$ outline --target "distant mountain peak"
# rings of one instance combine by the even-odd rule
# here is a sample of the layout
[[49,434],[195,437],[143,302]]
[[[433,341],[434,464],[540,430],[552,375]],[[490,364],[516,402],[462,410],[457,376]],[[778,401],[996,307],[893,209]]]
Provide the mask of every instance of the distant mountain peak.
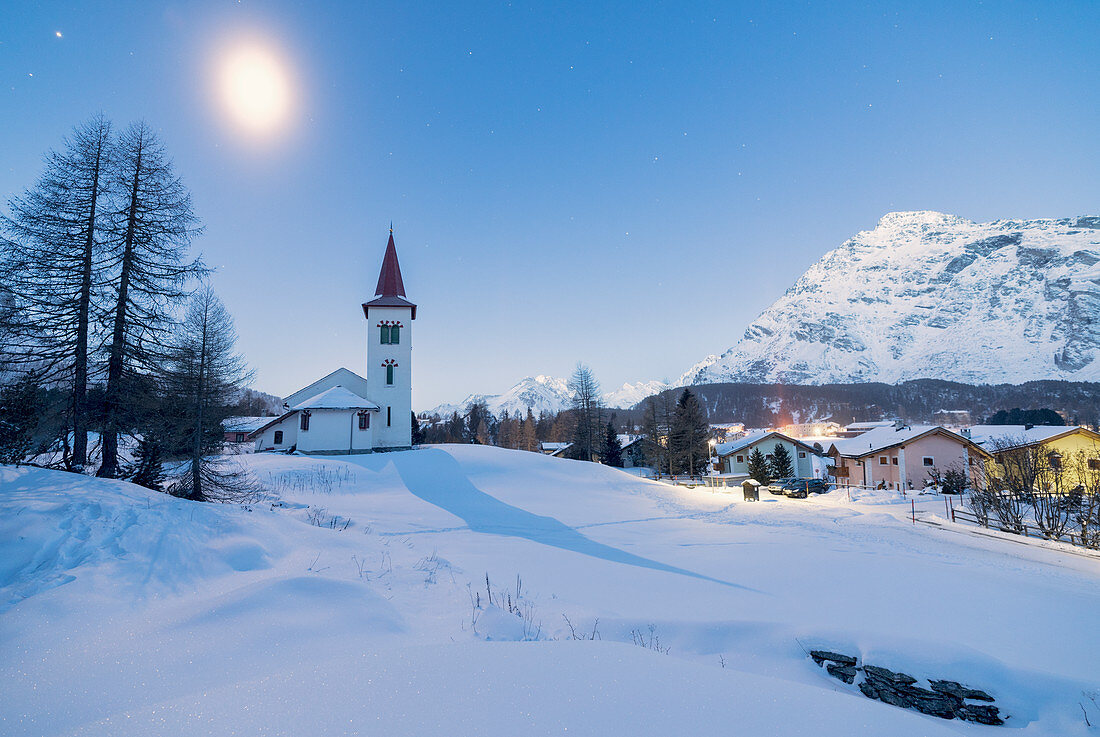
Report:
[[[442,404],[429,411],[444,416],[457,412],[463,415],[474,402],[484,401],[494,415],[499,417],[506,411],[511,415],[525,415],[529,406],[536,416],[543,412],[556,413],[572,405],[572,393],[565,379],[544,375],[525,377],[502,394],[474,394],[457,404]],[[605,393],[600,397],[605,407],[612,408],[630,407],[646,398],[667,388],[667,383],[656,381],[643,381],[634,383],[625,383],[618,389]]]
[[894,383],[917,378],[939,378],[968,383],[1016,383],[1039,379],[1100,381],[1100,232],[1100,217],[979,222],[929,210],[886,213],[873,230],[863,231],[828,253],[806,271],[787,292],[749,324],[738,342],[719,357],[710,356],[686,371],[680,383],[734,382],[812,384],[875,381]]

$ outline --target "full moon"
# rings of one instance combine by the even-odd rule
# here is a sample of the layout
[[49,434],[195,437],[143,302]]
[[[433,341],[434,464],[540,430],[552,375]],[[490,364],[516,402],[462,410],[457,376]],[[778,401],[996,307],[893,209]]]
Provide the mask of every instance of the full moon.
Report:
[[220,96],[231,118],[244,129],[252,133],[261,134],[274,132],[285,120],[289,111],[291,100],[291,91],[287,73],[282,63],[271,51],[259,46],[247,46],[234,49],[227,53],[220,64],[219,78]]

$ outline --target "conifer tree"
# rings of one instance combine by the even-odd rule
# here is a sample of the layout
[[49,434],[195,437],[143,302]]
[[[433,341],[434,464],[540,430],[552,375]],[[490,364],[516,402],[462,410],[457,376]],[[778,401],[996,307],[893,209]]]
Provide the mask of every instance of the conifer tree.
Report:
[[754,448],[748,457],[748,473],[751,478],[763,484],[768,484],[771,479],[767,460],[759,448]]
[[465,442],[465,426],[463,418],[459,415],[457,411],[454,411],[447,424],[445,442],[450,443],[461,443]]
[[670,453],[676,472],[687,472],[690,476],[704,471],[709,452],[708,443],[709,429],[705,414],[694,393],[685,388],[677,401],[670,434]]
[[87,461],[88,419],[87,392],[98,342],[94,323],[101,309],[102,282],[106,264],[104,224],[110,191],[113,145],[110,122],[100,114],[74,129],[61,150],[47,154],[45,171],[35,187],[9,202],[10,216],[0,215],[0,244],[5,252],[2,267],[6,298],[19,305],[7,321],[5,341],[8,357],[18,363],[34,365],[37,381],[60,386],[69,394],[67,413],[73,436],[70,467],[80,471]]
[[569,382],[569,388],[572,393],[572,409],[574,422],[572,444],[568,452],[571,458],[591,461],[595,459],[598,450],[602,427],[602,412],[599,385],[590,368],[583,364],[578,364]]
[[411,412],[411,431],[412,443],[414,446],[422,444],[424,441],[424,434],[419,420],[415,412]]
[[624,464],[622,453],[622,447],[612,420],[607,423],[604,435],[601,456],[602,463],[609,466],[622,468]]
[[491,415],[487,405],[484,401],[479,400],[472,403],[468,409],[465,423],[466,427],[465,442],[473,444],[491,444],[491,430],[489,424]]
[[538,450],[538,442],[536,432],[536,421],[533,414],[532,409],[528,406],[526,417],[523,422],[521,432],[521,448],[529,452]]
[[646,402],[643,415],[643,426],[642,430],[645,437],[643,447],[647,464],[653,467],[657,474],[668,473],[667,452],[667,435],[664,443],[662,443],[662,435],[663,431],[658,419],[658,408],[657,401],[651,396]]
[[237,501],[254,492],[254,485],[248,477],[218,454],[224,444],[223,422],[230,413],[233,401],[243,384],[251,380],[252,375],[241,356],[235,352],[236,334],[231,317],[211,288],[205,287],[196,293],[167,353],[163,376],[165,392],[174,411],[169,423],[170,430],[178,437],[188,439],[185,468],[172,490],[173,494],[198,501]]
[[163,452],[161,443],[154,433],[149,432],[143,435],[136,448],[133,462],[125,475],[131,482],[156,491],[162,491],[166,476],[163,465]]
[[120,200],[112,212],[111,237],[115,274],[111,287],[112,306],[107,320],[110,330],[102,439],[102,461],[97,476],[113,477],[118,475],[118,437],[125,429],[127,375],[153,369],[163,356],[173,308],[187,296],[187,283],[207,270],[197,262],[187,261],[186,254],[192,238],[201,231],[187,191],[175,174],[164,147],[149,126],[140,122],[131,126],[119,139],[114,177]]
[[35,434],[41,420],[45,403],[44,396],[33,374],[26,374],[16,380],[0,388],[0,464],[19,464],[27,459],[35,445]]
[[774,446],[769,468],[772,478],[778,479],[795,477],[795,473],[791,454],[783,444],[777,442]]

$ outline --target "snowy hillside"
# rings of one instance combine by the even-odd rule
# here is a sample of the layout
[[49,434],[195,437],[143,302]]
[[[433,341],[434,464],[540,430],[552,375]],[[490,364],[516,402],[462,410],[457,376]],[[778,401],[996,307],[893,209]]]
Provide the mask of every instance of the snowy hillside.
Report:
[[876,381],[891,383],[918,378],[938,378],[969,383],[1016,383],[1039,379],[1100,381],[1100,216],[1051,220],[1005,220],[981,224],[938,212],[895,212],[883,217],[874,230],[861,232],[814,264],[786,293],[747,327],[742,338],[723,355],[708,357],[683,375],[681,384],[727,382],[813,384]]
[[[866,698],[813,663],[806,650],[824,647],[923,679],[944,678],[988,691],[1011,725],[1030,735],[1088,736],[1084,718],[1100,724],[1095,653],[1099,651],[1100,570],[1095,559],[1061,550],[909,522],[909,501],[889,492],[743,502],[735,496],[641,480],[609,467],[483,446],[435,446],[414,451],[335,458],[259,454],[240,457],[271,490],[268,499],[247,507],[192,503],[119,482],[30,468],[0,468],[0,730],[5,737],[80,735],[599,735],[743,734],[836,736],[993,734],[988,727],[928,717]],[[917,497],[917,513],[934,522],[945,506],[940,497]]]
[[[429,411],[446,417],[456,411],[462,414],[476,401],[484,401],[492,413],[498,417],[506,410],[512,415],[518,414],[525,415],[529,406],[537,417],[542,411],[556,413],[571,406],[572,393],[569,389],[567,380],[543,375],[525,378],[505,392],[497,395],[474,394],[457,404],[444,403]],[[625,383],[617,389],[603,394],[602,399],[604,406],[612,408],[630,407],[645,398],[669,387],[661,381],[642,381],[633,384]]]

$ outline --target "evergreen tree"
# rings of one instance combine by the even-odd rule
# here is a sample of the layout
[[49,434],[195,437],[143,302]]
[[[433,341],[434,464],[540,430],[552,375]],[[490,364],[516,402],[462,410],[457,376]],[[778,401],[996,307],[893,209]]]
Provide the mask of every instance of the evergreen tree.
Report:
[[601,461],[606,465],[614,467],[622,468],[624,464],[622,453],[622,447],[612,419],[606,425],[601,452]]
[[178,437],[187,439],[189,444],[182,473],[172,490],[173,494],[198,501],[238,501],[252,493],[254,486],[249,478],[233,467],[219,453],[224,443],[223,422],[231,410],[232,402],[243,384],[252,378],[242,357],[235,352],[236,334],[231,317],[211,288],[205,287],[196,293],[168,352],[163,374],[166,393],[175,411],[170,428]]
[[583,364],[578,364],[569,382],[569,388],[572,393],[572,408],[574,424],[573,430],[572,445],[568,452],[571,458],[593,461],[597,454],[602,426],[602,411],[598,382],[589,368]]
[[538,443],[536,431],[537,424],[533,414],[532,409],[528,406],[526,418],[524,419],[521,431],[521,449],[531,452],[538,450]]
[[470,405],[465,418],[465,442],[473,444],[491,444],[490,427],[490,414],[487,404],[479,399]]
[[420,422],[415,412],[411,412],[411,430],[412,444],[415,446],[420,445],[424,443],[424,433],[422,430]]
[[673,417],[669,443],[671,460],[675,469],[674,473],[686,472],[690,475],[703,472],[710,454],[708,445],[709,429],[705,414],[694,393],[685,388],[677,401]]
[[0,464],[20,464],[30,456],[35,445],[35,436],[46,401],[34,375],[28,374],[15,381],[0,388]]
[[5,253],[2,266],[6,297],[20,307],[9,314],[5,339],[9,358],[35,367],[37,381],[63,386],[69,395],[66,411],[73,433],[71,468],[81,470],[87,461],[88,417],[87,391],[98,341],[93,329],[96,315],[101,310],[102,276],[105,272],[104,223],[113,148],[110,122],[100,114],[74,130],[61,151],[51,151],[46,158],[46,170],[35,187],[9,203],[11,217],[0,215],[0,243]]
[[769,471],[772,477],[776,479],[789,478],[794,477],[795,473],[793,461],[791,454],[783,444],[777,442],[774,446],[770,461]]
[[160,440],[152,433],[147,433],[140,440],[135,451],[134,460],[125,475],[131,482],[156,491],[163,491],[163,486],[166,476],[163,466],[163,453]]
[[97,476],[113,477],[118,474],[118,437],[125,429],[127,379],[130,374],[153,369],[163,357],[173,307],[186,297],[188,281],[206,272],[198,262],[188,262],[185,256],[193,236],[200,232],[188,192],[175,174],[163,146],[149,126],[138,122],[119,138],[114,178],[121,202],[112,212],[111,245],[115,274],[111,287],[113,302],[108,319],[110,330],[101,453],[103,458]]
[[767,460],[762,452],[758,448],[754,448],[748,457],[748,471],[750,478],[754,479],[762,484],[768,484],[771,479]]
[[658,408],[657,401],[651,397],[647,399],[643,414],[643,426],[642,430],[645,437],[643,447],[647,464],[654,468],[657,474],[668,473],[666,438],[665,443],[662,443],[662,430],[658,418]]

